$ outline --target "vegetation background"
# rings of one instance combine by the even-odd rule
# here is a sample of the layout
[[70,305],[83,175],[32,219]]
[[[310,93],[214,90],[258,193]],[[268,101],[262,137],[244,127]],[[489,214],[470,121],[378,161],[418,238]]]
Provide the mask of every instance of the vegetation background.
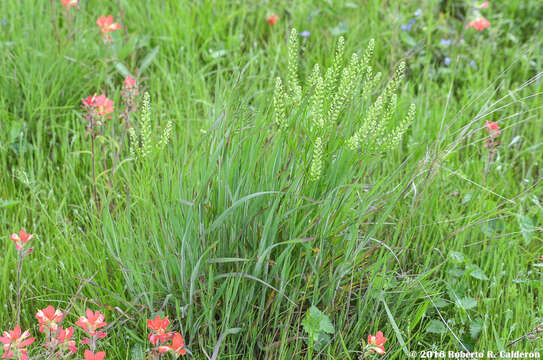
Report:
[[[33,254],[25,259],[22,325],[37,334],[34,313],[49,304],[64,308],[84,279],[92,278],[78,295],[72,321],[85,308],[103,309],[113,326],[108,342],[108,359],[138,359],[147,345],[145,319],[159,312],[170,315],[196,359],[212,353],[222,333],[240,328],[223,340],[218,358],[269,359],[310,358],[356,359],[368,334],[382,329],[388,339],[386,359],[403,359],[410,350],[504,350],[507,343],[542,323],[543,225],[543,108],[541,75],[543,67],[543,1],[493,1],[483,14],[492,24],[483,32],[465,28],[476,14],[470,1],[224,1],[80,1],[80,8],[65,15],[59,1],[1,1],[0,48],[0,228],[6,236],[1,243],[0,323],[3,329],[14,326],[16,251],[7,236],[22,227],[36,235]],[[345,154],[356,166],[332,159],[318,182],[306,182],[309,149],[297,136],[277,137],[272,108],[274,78],[287,74],[286,41],[292,28],[311,32],[301,42],[300,67],[303,80],[316,63],[329,67],[337,38],[344,35],[346,54],[363,51],[371,37],[377,40],[373,67],[387,75],[401,59],[407,62],[407,80],[401,88],[400,113],[405,113],[411,101],[417,105],[417,115],[399,149],[383,154]],[[118,104],[122,79],[130,72],[151,95],[153,125],[163,128],[170,119],[174,124],[170,146],[140,162],[133,161],[126,147],[113,184],[108,183],[108,156],[98,159],[106,164],[98,176],[99,205],[92,200],[89,145],[80,108],[81,98],[103,91]],[[328,346],[309,348],[301,322],[311,304],[331,318],[335,331]],[[112,14],[122,25],[110,45],[104,45],[94,21],[102,14]],[[495,160],[489,163],[484,121],[498,121],[502,130]],[[108,124],[98,147],[105,150],[117,147],[122,126],[116,116]],[[512,350],[543,351],[542,341],[521,341]],[[355,101],[345,116],[350,124],[367,104]],[[279,21],[272,26],[265,19],[276,12]]]

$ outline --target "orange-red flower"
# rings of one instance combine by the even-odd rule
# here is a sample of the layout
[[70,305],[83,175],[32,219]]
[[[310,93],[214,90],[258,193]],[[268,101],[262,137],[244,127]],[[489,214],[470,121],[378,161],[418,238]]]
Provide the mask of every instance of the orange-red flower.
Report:
[[65,329],[59,328],[56,338],[58,342],[60,348],[64,351],[67,349],[71,352],[75,354],[77,352],[77,348],[75,344],[75,341],[71,340],[74,332],[74,329],[71,325],[69,328]]
[[96,23],[102,32],[103,34],[107,34],[110,32],[115,31],[120,29],[120,25],[118,23],[114,23],[112,15],[107,15],[109,16],[102,15],[97,19]]
[[159,353],[172,352],[179,355],[184,355],[186,354],[186,350],[184,344],[184,340],[181,334],[179,333],[174,333],[172,339],[171,345],[167,345],[159,346],[158,349]]
[[105,94],[103,94],[96,96],[98,95],[88,96],[87,98],[81,99],[85,107],[90,108],[94,110],[95,114],[102,117],[107,115],[108,118],[112,118],[110,114],[114,111],[114,102],[106,97]]
[[95,97],[95,103],[94,105],[97,111],[98,115],[103,116],[104,116],[113,112],[113,108],[114,102],[106,97],[103,93],[102,95]]
[[3,345],[4,355],[3,353],[2,358],[9,359],[13,359],[24,360],[28,359],[28,356],[26,347],[33,343],[35,340],[35,338],[29,338],[30,333],[27,331],[22,332],[18,324],[13,330],[5,331],[0,338],[0,342],[5,345]]
[[385,353],[385,349],[383,345],[384,345],[387,339],[386,339],[381,331],[377,331],[376,335],[368,335],[368,343],[370,352],[375,352],[379,354],[383,354]]
[[107,325],[105,321],[105,316],[98,311],[94,312],[88,308],[86,311],[86,317],[82,316],[79,319],[75,324],[80,327],[85,331],[91,336],[95,336],[99,338],[104,338],[107,334],[99,330],[97,330]]
[[169,319],[165,316],[162,320],[158,314],[154,320],[148,319],[147,324],[148,328],[152,331],[148,336],[150,343],[156,346],[159,341],[163,343],[168,340],[173,336],[173,333],[168,332],[168,327],[170,323]]
[[43,333],[46,331],[57,331],[59,324],[63,318],[63,314],[61,310],[57,310],[51,305],[44,309],[40,310],[36,313],[36,317],[39,323],[39,331]]
[[107,17],[103,15],[97,19],[96,23],[100,29],[102,33],[104,42],[107,42],[112,40],[111,35],[109,35],[110,32],[115,31],[120,29],[120,25],[117,23],[113,22],[113,18],[112,15],[108,15]]
[[102,351],[95,354],[91,351],[89,350],[85,350],[84,355],[84,360],[104,360],[106,353],[107,352]]
[[61,0],[62,4],[63,7],[67,10],[68,10],[72,7],[74,7],[78,6],[78,4],[79,0]]
[[276,14],[274,14],[270,16],[267,19],[267,20],[272,27],[279,19],[279,16]]
[[485,127],[490,137],[494,139],[495,138],[499,137],[501,133],[500,130],[500,128],[498,122],[490,122],[486,121],[485,123]]
[[468,28],[473,28],[479,31],[481,31],[489,27],[490,26],[490,22],[485,18],[483,17],[481,17],[477,19],[468,23]]
[[[26,243],[32,239],[35,236],[31,234],[27,234],[24,229],[21,229],[19,233],[20,234],[11,234],[10,237],[15,243],[16,247],[17,250],[20,251],[24,250],[24,247]],[[30,252],[33,249],[29,249]]]
[[136,80],[129,75],[125,78],[124,83],[126,89],[130,89],[136,87]]

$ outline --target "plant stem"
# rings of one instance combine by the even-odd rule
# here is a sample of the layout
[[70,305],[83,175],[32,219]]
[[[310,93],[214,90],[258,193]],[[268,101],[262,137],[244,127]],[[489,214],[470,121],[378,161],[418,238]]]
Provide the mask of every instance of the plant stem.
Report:
[[129,126],[128,117],[125,122],[125,126],[122,133],[120,142],[119,147],[116,153],[110,175],[110,179],[109,183],[111,188],[113,188],[113,179],[116,168],[117,165],[120,157],[120,152],[121,152],[124,145],[125,139],[128,129]]
[[93,190],[93,194],[96,208],[98,209],[98,204],[97,189],[96,185],[95,166],[95,135],[93,132],[91,135],[91,154],[92,172]]
[[20,318],[21,296],[21,279],[23,260],[23,250],[19,250],[19,255],[17,273],[17,290],[16,288],[17,294],[16,315],[16,324],[19,325],[20,323]]

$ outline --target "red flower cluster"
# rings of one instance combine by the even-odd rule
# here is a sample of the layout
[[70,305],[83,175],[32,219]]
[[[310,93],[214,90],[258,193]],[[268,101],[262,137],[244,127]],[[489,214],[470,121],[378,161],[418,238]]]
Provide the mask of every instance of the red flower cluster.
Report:
[[84,360],[104,360],[106,353],[107,352],[102,351],[95,353],[89,350],[85,350],[84,355]]
[[53,306],[49,306],[44,309],[37,311],[36,317],[39,323],[39,332],[44,333],[56,332],[59,327],[59,323],[63,320],[63,314],[60,310],[56,310]]
[[276,25],[274,24],[279,20],[279,16],[276,14],[274,14],[270,16],[267,19],[268,23],[269,21],[270,26]]
[[79,319],[76,323],[76,325],[83,329],[93,339],[86,338],[81,342],[85,344],[89,344],[93,340],[98,339],[102,339],[106,337],[107,333],[100,330],[99,329],[104,327],[108,324],[105,321],[105,316],[98,311],[94,312],[88,308],[86,311],[86,317],[82,316]]
[[72,7],[77,7],[78,5],[79,0],[61,0],[63,6],[65,10],[70,11],[68,10]]
[[470,28],[474,28],[475,30],[482,31],[490,26],[490,22],[485,18],[483,17],[481,17],[477,19],[468,23],[467,27]]
[[113,105],[114,107],[114,102],[106,97],[105,94],[89,96],[82,100],[84,107],[86,107],[97,115],[101,117],[107,116],[107,118],[111,119],[111,114],[114,110]]
[[[155,349],[159,354],[169,352],[171,352],[177,355],[186,355],[186,350],[184,340],[181,334],[177,332],[169,332],[168,329],[170,322],[167,317],[161,318],[157,315],[154,320],[148,319],[146,324],[151,331],[148,336],[150,343],[158,347]],[[169,344],[164,343],[171,340]]]
[[96,23],[100,29],[101,30],[104,41],[104,42],[108,42],[112,40],[111,35],[109,35],[109,33],[120,29],[120,25],[119,24],[114,22],[113,19],[112,15],[107,15],[109,16],[102,15],[97,19]]
[[485,127],[488,133],[491,138],[496,138],[500,136],[500,128],[498,123],[496,122],[490,122],[490,124],[487,120],[485,123]]
[[24,229],[21,229],[19,233],[20,234],[14,234],[16,233],[10,235],[10,239],[14,241],[16,248],[17,251],[26,252],[31,252],[33,248],[29,248],[29,249],[25,251],[25,246],[34,236],[34,235],[26,233]]
[[35,338],[29,338],[30,334],[29,331],[22,332],[21,328],[17,325],[14,329],[4,332],[0,338],[0,342],[5,345],[3,345],[4,355],[3,353],[2,358],[8,359],[12,359],[25,360],[29,358],[26,347],[33,343],[35,340]]
[[381,331],[378,331],[375,336],[370,334],[368,337],[368,349],[370,353],[374,353],[375,352],[379,354],[385,354],[385,349],[383,345],[384,345],[387,339],[386,339]]

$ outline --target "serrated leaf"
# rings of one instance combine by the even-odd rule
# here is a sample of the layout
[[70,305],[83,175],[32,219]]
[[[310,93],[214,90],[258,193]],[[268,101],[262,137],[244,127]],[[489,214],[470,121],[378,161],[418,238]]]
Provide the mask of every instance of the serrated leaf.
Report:
[[144,353],[140,345],[135,345],[131,350],[131,359],[134,360],[143,360],[144,358]]
[[462,200],[462,204],[464,205],[468,203],[468,202],[472,200],[473,196],[473,193],[469,192],[471,193],[467,193],[463,196]]
[[448,273],[453,276],[456,277],[460,277],[464,275],[465,271],[461,269],[455,268],[451,268],[453,269],[448,270]]
[[437,299],[433,300],[433,305],[438,308],[440,308],[448,306],[450,303],[444,300],[445,299]]
[[468,310],[473,308],[477,306],[477,300],[471,297],[465,297],[457,300],[456,305],[461,308],[465,310]]
[[469,274],[471,276],[477,279],[487,281],[485,280],[489,280],[488,278],[480,268],[474,265],[470,268],[472,269]]
[[347,23],[343,22],[342,22],[335,26],[335,27],[330,29],[330,32],[335,36],[339,36],[339,35],[347,33],[348,29],[348,27]]
[[533,237],[533,232],[534,232],[536,227],[535,227],[533,219],[529,216],[527,215],[519,215],[517,219],[521,232],[527,246],[530,243]]
[[449,253],[449,257],[454,261],[458,263],[460,263],[464,261],[464,257],[465,257],[463,253],[454,251],[452,251]]
[[475,340],[478,336],[483,328],[484,324],[483,320],[481,318],[477,318],[471,323],[469,329],[471,337]]
[[427,332],[435,334],[442,334],[446,333],[446,328],[442,321],[433,319],[435,320],[431,320],[426,328],[426,332]]
[[307,311],[302,323],[304,330],[308,333],[315,343],[319,342],[323,334],[334,334],[334,328],[328,316],[323,313],[315,306],[311,306],[311,308]]

